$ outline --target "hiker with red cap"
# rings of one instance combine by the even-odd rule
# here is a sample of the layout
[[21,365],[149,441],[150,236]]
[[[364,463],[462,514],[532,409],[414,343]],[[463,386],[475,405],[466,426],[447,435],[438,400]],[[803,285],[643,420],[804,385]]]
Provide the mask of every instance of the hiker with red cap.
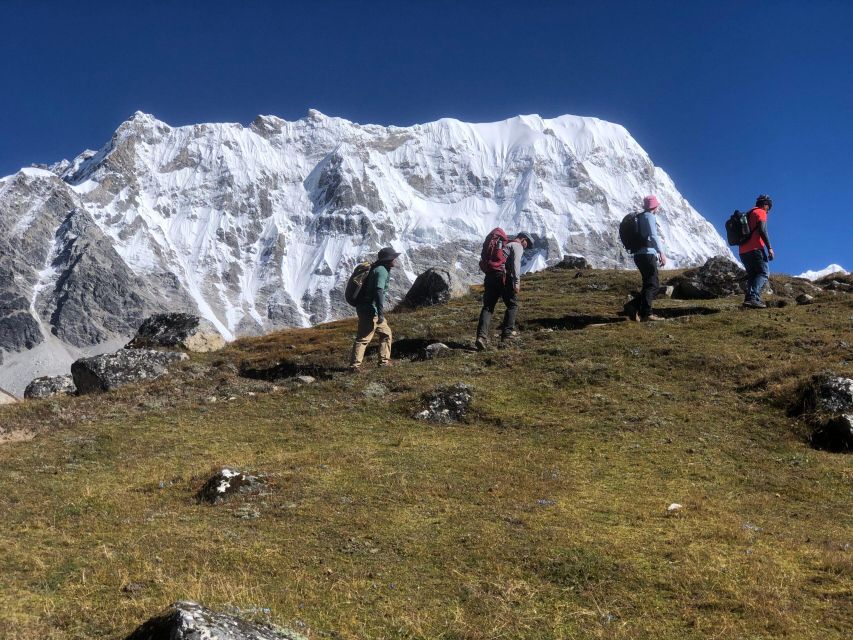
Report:
[[748,238],[739,246],[739,256],[747,272],[747,281],[744,304],[744,308],[766,308],[766,304],[761,301],[760,293],[769,278],[769,266],[768,262],[773,260],[775,256],[774,251],[771,247],[767,229],[767,217],[773,205],[772,200],[767,194],[757,196],[755,206],[747,215],[749,234]]
[[350,370],[354,372],[360,371],[366,349],[375,334],[380,335],[379,354],[379,365],[383,367],[391,366],[392,333],[384,314],[385,295],[389,281],[391,268],[396,265],[397,257],[401,254],[389,246],[379,251],[377,261],[372,264],[355,302],[358,319],[357,332],[352,349],[350,361]]
[[524,250],[533,247],[533,239],[527,232],[521,232],[510,240],[502,228],[496,228],[487,235],[481,253],[480,268],[485,274],[484,283],[483,306],[479,317],[475,347],[481,351],[487,349],[490,323],[498,300],[502,299],[506,307],[501,336],[501,344],[518,336],[514,326],[518,308],[518,294],[520,290],[521,262]]
[[628,314],[630,319],[645,322],[663,319],[653,314],[652,304],[660,289],[658,270],[658,266],[662,267],[666,265],[667,260],[663,249],[662,241],[658,233],[655,216],[660,204],[655,195],[648,195],[643,200],[643,211],[637,214],[635,223],[639,242],[632,250],[634,261],[642,276],[642,288],[640,294],[628,306]]

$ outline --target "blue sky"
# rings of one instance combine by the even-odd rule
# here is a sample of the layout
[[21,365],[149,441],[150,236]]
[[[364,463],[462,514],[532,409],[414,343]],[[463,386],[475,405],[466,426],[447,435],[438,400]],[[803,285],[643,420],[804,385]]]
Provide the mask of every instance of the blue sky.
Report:
[[775,203],[768,226],[778,256],[773,268],[791,274],[835,262],[853,270],[853,10],[853,3],[841,1],[765,1],[551,2],[545,1],[323,2],[190,2],[64,2],[0,0],[0,176],[34,162],[51,162],[106,143],[117,125],[139,109],[174,125],[214,121],[249,122],[258,113],[298,119],[310,108],[363,123],[407,125],[448,117],[483,122],[534,112],[546,117],[569,114],[594,116],[623,124],[675,182],[687,199],[720,230],[732,209],[748,207],[760,191],[772,194]]

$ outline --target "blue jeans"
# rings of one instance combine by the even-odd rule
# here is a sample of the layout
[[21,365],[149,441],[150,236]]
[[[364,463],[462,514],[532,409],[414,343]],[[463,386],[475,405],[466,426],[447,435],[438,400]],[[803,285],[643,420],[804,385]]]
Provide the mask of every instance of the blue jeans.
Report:
[[746,270],[747,276],[745,302],[761,302],[760,293],[769,278],[769,263],[764,251],[760,250],[754,250],[741,254],[740,258]]

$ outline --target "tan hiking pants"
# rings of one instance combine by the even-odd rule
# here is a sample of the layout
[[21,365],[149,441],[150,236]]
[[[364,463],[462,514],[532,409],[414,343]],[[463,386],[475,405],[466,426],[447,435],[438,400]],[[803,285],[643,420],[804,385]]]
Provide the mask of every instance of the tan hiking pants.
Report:
[[366,349],[375,334],[378,333],[380,337],[379,352],[379,363],[384,364],[389,362],[391,358],[392,332],[386,318],[381,323],[377,321],[377,316],[359,313],[357,332],[352,351],[350,362],[351,367],[360,367],[362,363]]

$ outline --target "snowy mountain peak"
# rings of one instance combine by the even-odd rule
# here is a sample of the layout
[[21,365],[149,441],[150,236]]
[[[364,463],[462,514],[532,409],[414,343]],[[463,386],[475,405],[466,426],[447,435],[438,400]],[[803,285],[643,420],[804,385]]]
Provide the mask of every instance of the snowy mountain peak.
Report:
[[[569,254],[583,254],[594,266],[631,266],[618,238],[618,222],[651,192],[663,203],[657,218],[672,266],[698,265],[713,255],[731,256],[725,242],[679,193],[670,179],[621,126],[590,117],[522,115],[501,122],[472,124],[449,118],[409,127],[358,124],[310,110],[305,118],[292,122],[270,115],[258,116],[248,125],[217,123],[173,127],[149,114],[137,111],[98,152],[86,151],[73,160],[26,172],[45,183],[37,188],[0,181],[0,225],[24,229],[32,258],[13,293],[30,302],[29,335],[54,335],[79,346],[121,337],[146,313],[159,310],[198,312],[229,337],[318,322],[352,314],[341,293],[352,266],[388,244],[403,252],[401,274],[394,278],[394,295],[401,295],[419,272],[437,264],[452,266],[468,282],[479,280],[478,251],[485,233],[499,225],[511,233],[524,229],[537,240],[524,268],[543,268]],[[115,273],[97,296],[81,283]]]
[[849,273],[844,268],[837,264],[832,264],[820,270],[809,270],[795,277],[807,279],[811,281],[815,281],[832,274],[846,275]]

